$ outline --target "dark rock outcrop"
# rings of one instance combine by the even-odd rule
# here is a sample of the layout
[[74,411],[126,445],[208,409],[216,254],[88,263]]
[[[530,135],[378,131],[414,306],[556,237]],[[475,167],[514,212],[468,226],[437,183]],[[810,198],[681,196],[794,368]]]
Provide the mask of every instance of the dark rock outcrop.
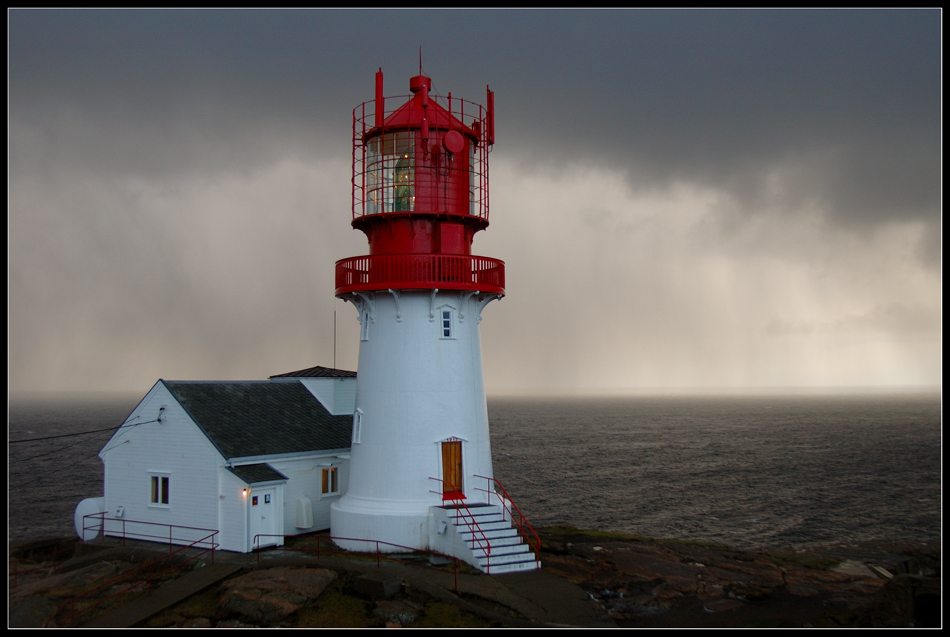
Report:
[[255,571],[228,581],[221,586],[221,607],[224,611],[236,613],[255,623],[269,624],[278,622],[297,610],[309,600],[319,597],[329,583],[338,577],[335,572],[324,569],[278,567]]

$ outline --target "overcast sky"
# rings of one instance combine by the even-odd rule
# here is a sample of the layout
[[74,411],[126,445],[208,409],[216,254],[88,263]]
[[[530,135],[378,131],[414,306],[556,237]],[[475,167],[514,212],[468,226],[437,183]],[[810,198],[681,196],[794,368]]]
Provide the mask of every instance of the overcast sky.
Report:
[[936,10],[812,11],[66,11],[9,11],[9,374],[11,391],[145,391],[158,379],[257,379],[313,365],[333,365],[333,313],[338,310],[337,367],[356,369],[359,338],[355,309],[333,297],[333,263],[367,252],[365,236],[350,227],[351,109],[374,96],[374,71],[383,68],[387,95],[407,95],[409,77],[418,73],[419,46],[435,91],[484,103],[486,84],[496,92],[496,143],[491,156],[491,226],[476,239],[472,251],[507,263],[507,298],[486,308],[481,326],[488,394],[563,394],[937,386],[941,384],[941,13]]

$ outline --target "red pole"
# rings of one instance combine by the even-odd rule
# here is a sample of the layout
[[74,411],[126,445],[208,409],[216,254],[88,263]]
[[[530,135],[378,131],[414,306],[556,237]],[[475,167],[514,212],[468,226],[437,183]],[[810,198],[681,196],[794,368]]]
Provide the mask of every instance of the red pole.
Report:
[[375,126],[378,128],[382,127],[384,119],[385,99],[383,92],[383,74],[380,67],[379,71],[376,74],[376,91],[375,114]]

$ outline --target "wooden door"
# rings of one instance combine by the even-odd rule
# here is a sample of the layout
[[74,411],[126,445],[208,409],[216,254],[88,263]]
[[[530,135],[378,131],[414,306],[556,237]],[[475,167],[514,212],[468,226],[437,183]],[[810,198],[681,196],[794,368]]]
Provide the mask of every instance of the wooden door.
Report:
[[443,499],[464,499],[462,479],[463,475],[462,468],[462,450],[461,441],[448,441],[442,443],[443,483]]

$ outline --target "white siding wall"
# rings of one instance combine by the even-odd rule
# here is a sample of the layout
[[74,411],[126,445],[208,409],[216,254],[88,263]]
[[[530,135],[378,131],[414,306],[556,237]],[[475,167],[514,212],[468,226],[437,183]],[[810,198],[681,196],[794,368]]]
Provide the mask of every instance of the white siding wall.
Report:
[[332,415],[334,412],[334,396],[332,378],[300,378],[300,382]]
[[[284,487],[284,533],[290,535],[330,529],[330,504],[339,499],[340,495],[324,497],[322,493],[322,469],[331,466],[338,467],[339,491],[345,494],[349,479],[349,460],[328,456],[321,458],[309,458],[290,460],[277,460],[267,463],[289,478]],[[313,526],[305,529],[295,528],[295,503],[298,496],[308,497],[312,502]]]
[[355,408],[356,384],[356,378],[301,378],[300,381],[332,415],[348,415],[353,413]]
[[247,552],[249,543],[247,536],[247,507],[246,498],[243,492],[246,485],[223,466],[218,468],[219,488],[219,497],[218,504],[220,527],[219,541],[223,550]]
[[356,378],[348,378],[344,379],[334,379],[334,401],[335,411],[330,412],[336,415],[354,414],[355,409],[356,389]]
[[[99,454],[104,463],[104,493],[107,516],[113,516],[120,505],[124,508],[123,519],[219,530],[218,467],[223,464],[223,458],[194,424],[164,386],[157,383],[127,420],[127,424],[142,422],[147,424],[122,427]],[[157,506],[150,503],[151,493],[150,479],[151,475],[166,475],[169,479],[169,505]],[[125,522],[126,531],[153,534],[163,538],[168,538],[168,527],[140,525]],[[173,539],[188,541],[197,539],[205,533],[175,529]],[[122,524],[115,522],[106,525],[107,534],[121,534]],[[166,405],[162,423],[150,422],[157,418],[161,405]]]

